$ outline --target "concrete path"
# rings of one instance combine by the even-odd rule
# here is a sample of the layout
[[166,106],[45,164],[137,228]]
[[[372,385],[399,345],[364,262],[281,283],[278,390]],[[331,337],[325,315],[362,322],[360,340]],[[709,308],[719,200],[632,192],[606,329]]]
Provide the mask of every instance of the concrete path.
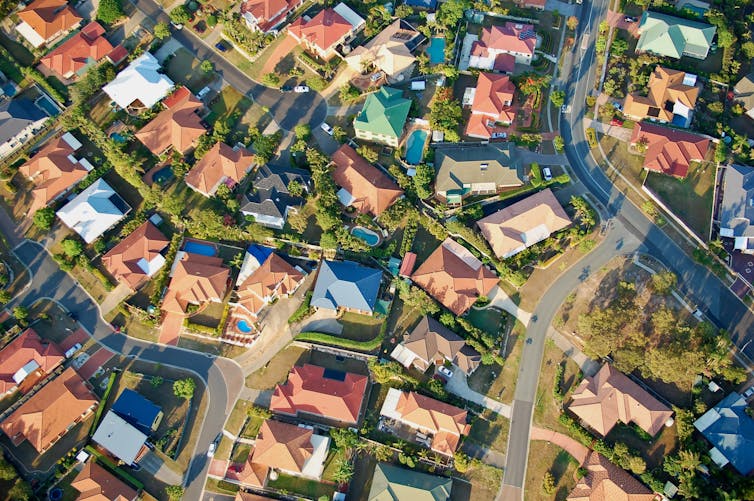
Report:
[[583,464],[589,452],[588,448],[570,437],[563,434],[533,426],[531,430],[531,440],[538,440],[550,442],[562,448],[578,461],[580,465]]
[[488,296],[490,303],[483,308],[495,307],[509,313],[515,317],[525,325],[529,324],[532,314],[518,307],[515,303],[499,286],[495,286]]
[[359,113],[363,107],[363,102],[358,104],[345,106],[328,106],[327,112],[328,116],[342,116],[355,115]]
[[469,456],[473,458],[479,459],[486,464],[502,469],[505,468],[505,455],[473,442],[467,441],[463,442],[462,450]]
[[245,386],[242,390],[238,398],[251,402],[256,405],[263,407],[269,407],[272,398],[273,390],[261,390],[250,388]]
[[474,34],[469,34],[467,33],[464,38],[462,45],[460,57],[458,65],[459,71],[464,71],[469,68],[470,56],[473,43],[478,40],[478,36]]
[[590,127],[594,128],[597,132],[611,136],[621,141],[628,142],[630,141],[633,131],[629,129],[619,126],[613,126],[608,123],[599,122],[595,120],[591,120]]
[[453,376],[448,382],[445,388],[450,392],[460,397],[475,403],[507,418],[511,417],[511,407],[508,405],[488,397],[469,388],[465,374],[460,371],[456,371]]
[[100,305],[100,309],[103,315],[106,314],[115,308],[125,299],[133,293],[127,284],[120,282],[116,288],[109,292]]
[[141,467],[153,475],[157,479],[166,484],[171,485],[182,485],[182,475],[169,468],[153,451],[149,451],[145,457],[139,461]]
[[186,50],[180,42],[171,37],[156,51],[154,55],[157,60],[162,64],[172,55],[178,50],[182,49]]
[[551,327],[548,331],[548,337],[554,341],[556,345],[560,349],[579,366],[585,377],[589,377],[597,373],[600,367],[600,363],[592,359],[587,356],[569,341],[565,336],[555,329]]

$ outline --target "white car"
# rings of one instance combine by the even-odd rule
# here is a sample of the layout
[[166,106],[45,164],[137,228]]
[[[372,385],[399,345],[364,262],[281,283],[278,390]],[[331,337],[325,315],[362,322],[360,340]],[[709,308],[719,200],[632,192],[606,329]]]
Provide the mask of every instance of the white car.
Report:
[[197,94],[196,97],[199,99],[201,99],[209,93],[211,89],[209,86],[206,86],[200,90]]
[[296,93],[307,93],[311,90],[310,89],[308,86],[304,85],[298,85],[300,86],[295,86],[293,90]]
[[213,443],[210,443],[207,453],[207,457],[211,458],[213,457],[217,447],[215,442],[211,442]]
[[437,369],[439,373],[440,373],[448,378],[452,378],[453,374],[453,371],[444,366],[441,366]]
[[332,136],[333,134],[333,128],[326,123],[322,123],[320,126],[321,129],[327,133],[327,134]]
[[542,171],[543,177],[545,181],[549,181],[552,180],[552,174],[550,168],[546,167],[542,169]]
[[753,386],[749,388],[743,393],[744,398],[748,398],[747,399],[753,395],[754,395],[754,386]]

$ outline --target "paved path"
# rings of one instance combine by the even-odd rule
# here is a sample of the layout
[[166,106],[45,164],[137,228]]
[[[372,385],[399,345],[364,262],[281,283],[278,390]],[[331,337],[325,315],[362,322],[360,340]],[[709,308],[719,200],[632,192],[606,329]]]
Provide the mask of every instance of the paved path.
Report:
[[531,430],[531,439],[550,442],[562,448],[578,461],[579,465],[583,464],[589,452],[588,448],[570,437],[554,431],[533,426]]
[[114,356],[113,352],[105,348],[100,348],[100,349],[88,358],[88,359],[78,370],[79,375],[85,380],[89,379],[96,373],[98,369],[104,365]]
[[570,342],[570,340],[554,328],[550,327],[548,331],[548,337],[553,340],[558,348],[562,350],[564,354],[573,360],[578,365],[585,377],[591,376],[597,373],[600,367],[600,363],[590,358]]
[[471,389],[468,385],[465,373],[464,375],[459,369],[448,382],[445,388],[450,392],[460,397],[475,403],[507,418],[511,418],[511,407],[508,405],[488,397]]
[[115,308],[129,296],[134,293],[126,283],[120,282],[113,290],[109,292],[100,305],[100,309],[103,314],[106,314]]
[[531,313],[519,308],[503,289],[498,286],[495,286],[488,296],[490,303],[483,308],[495,307],[509,313],[515,317],[525,325],[528,325],[531,318]]
[[144,458],[139,461],[139,465],[144,469],[152,474],[157,479],[169,485],[180,485],[182,481],[182,476],[167,466],[153,451],[149,451]]
[[624,142],[629,142],[631,138],[633,131],[621,126],[613,126],[608,123],[604,123],[596,120],[590,120],[589,126],[595,129],[597,132],[608,135]]
[[505,455],[482,445],[466,440],[462,446],[462,451],[472,458],[480,459],[482,461],[486,464],[503,469],[505,468]]

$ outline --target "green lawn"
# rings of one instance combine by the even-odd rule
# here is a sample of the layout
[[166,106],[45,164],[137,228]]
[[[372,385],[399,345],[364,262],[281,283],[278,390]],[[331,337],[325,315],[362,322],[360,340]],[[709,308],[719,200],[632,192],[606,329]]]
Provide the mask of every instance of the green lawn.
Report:
[[485,411],[473,420],[470,433],[466,440],[473,442],[480,446],[487,447],[498,452],[505,454],[507,446],[508,436],[510,421],[506,418],[486,409]]
[[330,500],[335,490],[335,486],[325,484],[299,477],[292,476],[281,473],[277,479],[268,482],[268,486],[280,490],[285,490],[286,492],[299,494],[310,499],[318,499],[323,496]]
[[237,436],[247,417],[247,410],[252,404],[246,400],[239,399],[235,404],[233,409],[226,422],[224,428],[231,433]]
[[344,327],[343,331],[341,334],[344,338],[361,341],[366,341],[374,339],[378,335],[384,319],[350,312],[345,312],[339,320]]
[[186,49],[180,48],[175,52],[173,57],[165,64],[165,72],[175,83],[185,85],[194,93],[196,93],[211,82],[216,75],[214,72],[207,73],[199,68],[201,62],[193,57]]
[[254,439],[257,435],[261,426],[265,420],[263,418],[256,416],[251,416],[244,427],[240,434],[242,438]]
[[231,462],[236,463],[242,463],[246,461],[251,451],[251,446],[247,444],[238,444],[233,451],[231,458]]
[[493,335],[498,335],[499,333],[505,317],[504,313],[495,308],[479,309],[472,308],[467,315],[468,320],[475,326]]

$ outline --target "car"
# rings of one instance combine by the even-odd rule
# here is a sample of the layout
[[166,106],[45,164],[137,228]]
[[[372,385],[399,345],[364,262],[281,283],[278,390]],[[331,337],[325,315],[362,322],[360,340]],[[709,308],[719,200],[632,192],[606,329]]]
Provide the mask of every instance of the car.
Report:
[[611,126],[623,126],[624,122],[623,120],[617,118],[613,118],[610,123]]
[[753,386],[749,388],[743,393],[744,398],[748,398],[747,399],[753,395],[754,395],[754,386]]
[[545,181],[549,181],[552,180],[552,173],[550,169],[551,168],[546,167],[542,169],[542,174]]
[[215,48],[221,52],[225,52],[229,49],[221,42],[219,42],[215,44]]
[[611,103],[613,107],[617,110],[622,112],[623,108],[621,104],[618,102],[616,101]]
[[211,458],[213,457],[216,450],[217,446],[215,442],[213,442],[209,444],[209,447],[207,453],[207,457]]
[[72,347],[67,350],[64,355],[66,359],[70,359],[74,354],[82,348],[82,345],[79,343],[75,343]]
[[194,30],[198,33],[204,33],[206,30],[206,24],[201,22],[198,23],[194,25]]
[[279,89],[283,92],[289,92],[293,90],[293,87],[289,85],[284,85]]
[[178,24],[173,22],[169,23],[177,30],[182,30],[183,28],[183,24]]
[[452,378],[453,374],[453,371],[444,366],[441,366],[437,369],[439,373],[448,378]]
[[320,126],[321,129],[327,133],[327,134],[332,136],[333,134],[333,128],[326,123],[322,123]]
[[635,17],[631,16],[625,16],[624,18],[624,22],[629,23],[633,23],[638,21],[639,20]]
[[304,85],[298,85],[293,88],[293,92],[298,93],[306,93],[310,92],[310,88],[308,86]]
[[201,99],[209,93],[211,89],[210,88],[209,86],[206,86],[200,90],[197,94],[196,97],[199,99]]

